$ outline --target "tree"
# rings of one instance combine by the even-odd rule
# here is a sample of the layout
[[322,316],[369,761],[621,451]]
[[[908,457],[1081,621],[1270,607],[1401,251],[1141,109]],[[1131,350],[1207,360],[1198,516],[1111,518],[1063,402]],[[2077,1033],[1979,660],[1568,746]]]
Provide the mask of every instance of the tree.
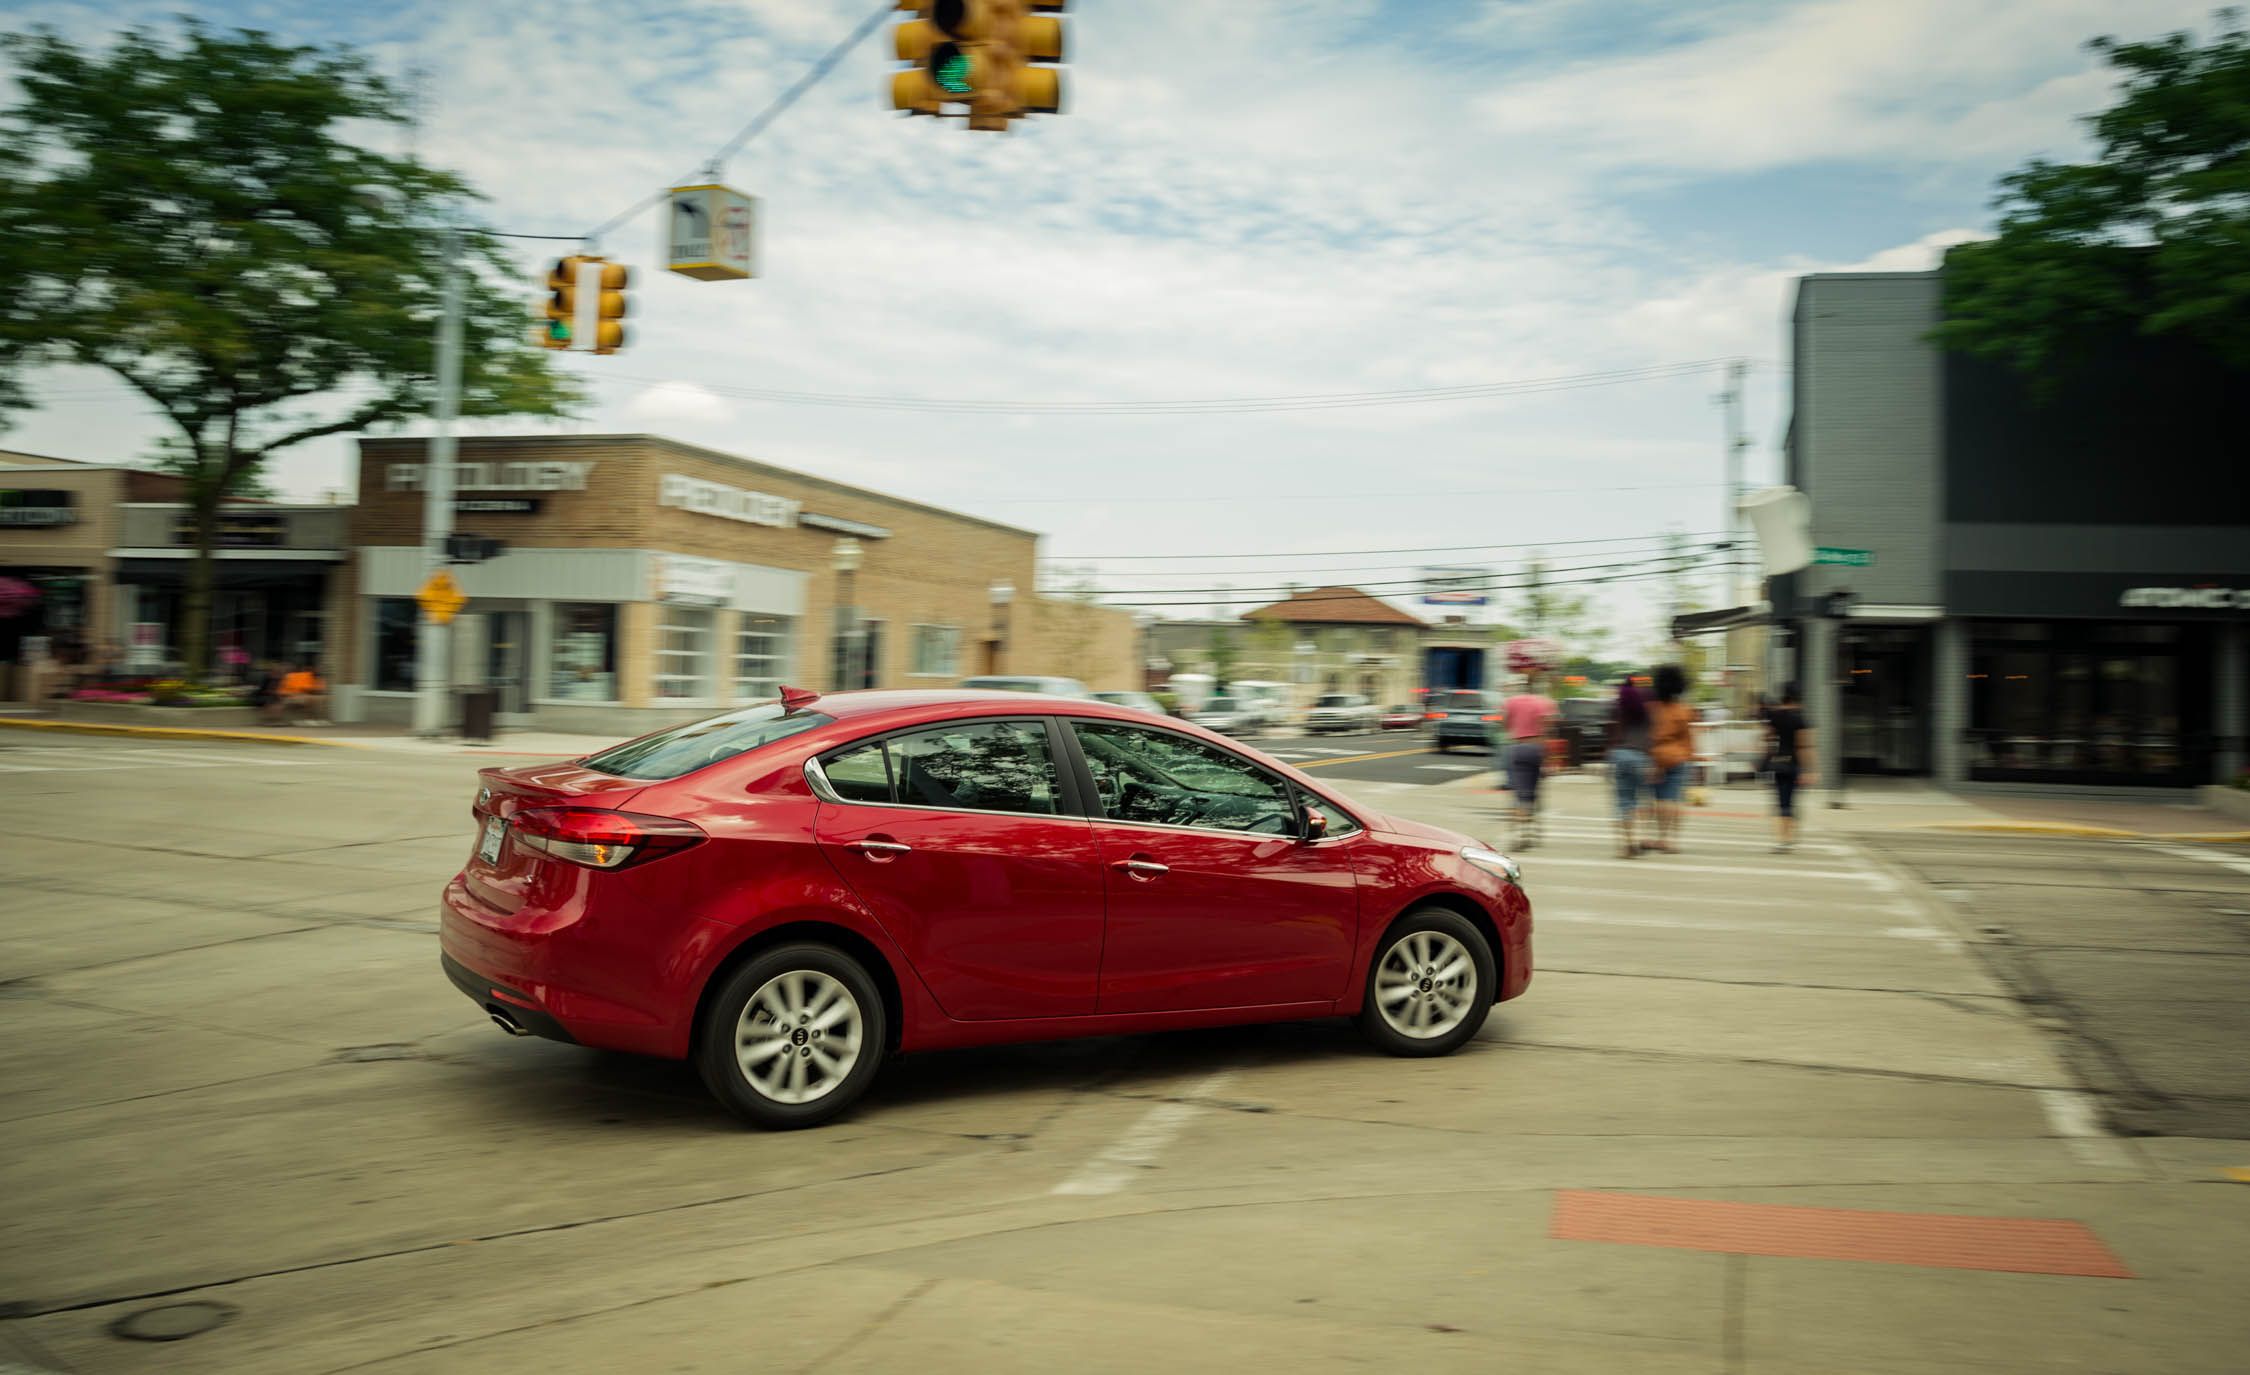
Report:
[[[20,86],[20,103],[0,113],[0,240],[9,250],[9,289],[0,299],[0,418],[27,403],[26,372],[44,363],[105,367],[150,401],[174,427],[154,458],[185,479],[196,539],[181,627],[191,675],[208,673],[213,544],[221,502],[247,489],[272,455],[305,441],[425,414],[434,391],[434,332],[445,265],[439,229],[473,194],[455,175],[350,142],[352,124],[404,122],[394,88],[350,50],[284,46],[253,30],[222,34],[185,20],[176,47],[143,29],[126,30],[106,52],[81,50],[49,30],[0,37]],[[532,343],[520,286],[491,232],[470,224],[461,232],[465,271],[461,415],[562,414],[578,394]]]
[[[1566,648],[1588,655],[1597,655],[1609,632],[1595,618],[1593,598],[1586,592],[1572,590],[1550,578],[1544,553],[1535,553],[1525,565],[1520,586],[1516,618],[1522,623],[1524,635],[1556,639]],[[1506,638],[1517,638],[1512,632]]]
[[2190,338],[2237,368],[2250,368],[2250,38],[2235,11],[2221,11],[2217,36],[2204,45],[2184,31],[2136,44],[2103,37],[2090,44],[2120,74],[2122,91],[2114,106],[2087,119],[2099,149],[2098,161],[2073,164],[2035,160],[2000,181],[1998,237],[1959,246],[1946,259],[1946,319],[1934,333],[1949,348],[1999,362],[2026,376],[2036,392],[2052,397],[2095,339],[2122,329]]
[[1207,644],[1207,658],[1217,691],[1224,692],[1235,675],[1238,655],[1232,630],[1224,627],[1216,627],[1212,631]]

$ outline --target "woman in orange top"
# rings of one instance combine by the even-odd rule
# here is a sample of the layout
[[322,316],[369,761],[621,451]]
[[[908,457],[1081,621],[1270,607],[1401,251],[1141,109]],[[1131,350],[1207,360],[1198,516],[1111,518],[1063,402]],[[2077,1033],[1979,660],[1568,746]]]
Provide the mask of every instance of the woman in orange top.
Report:
[[1655,669],[1653,684],[1655,702],[1650,705],[1650,749],[1653,807],[1657,840],[1648,848],[1667,853],[1676,853],[1675,839],[1681,818],[1680,802],[1689,764],[1693,757],[1693,709],[1681,699],[1688,684],[1682,667],[1668,663]]
[[325,684],[310,661],[304,661],[283,677],[279,686],[279,714],[283,718],[294,715],[307,724],[325,724],[326,694]]

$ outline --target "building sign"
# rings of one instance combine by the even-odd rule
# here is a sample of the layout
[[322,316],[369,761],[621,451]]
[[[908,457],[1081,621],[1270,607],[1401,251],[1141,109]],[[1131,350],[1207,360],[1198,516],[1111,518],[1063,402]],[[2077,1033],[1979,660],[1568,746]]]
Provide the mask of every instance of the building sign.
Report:
[[[221,511],[216,514],[213,541],[214,548],[278,548],[287,546],[289,530],[287,517],[279,512]],[[174,518],[172,533],[174,545],[190,546],[196,543],[195,521],[192,513],[183,511]]]
[[1423,569],[1421,580],[1423,584],[1422,600],[1425,604],[1455,606],[1482,606],[1488,604],[1492,576],[1489,570],[1476,567],[1433,567]]
[[656,574],[659,600],[680,604],[717,607],[731,603],[734,591],[734,566],[727,562],[674,554],[664,554],[656,557]]
[[660,480],[659,504],[748,523],[779,528],[795,528],[801,503],[786,497],[748,490],[677,474],[664,474]]
[[[454,465],[454,491],[584,491],[587,486],[587,476],[596,464],[590,461],[566,461],[468,462]],[[387,466],[386,485],[389,491],[423,491],[427,464],[397,461]]]
[[1849,567],[1869,567],[1875,564],[1875,556],[1870,550],[1823,546],[1814,548],[1812,562],[1817,565],[1825,565]]
[[2219,611],[2250,608],[2250,589],[2204,585],[2191,587],[2157,586],[2128,588],[2121,593],[2118,604],[2123,608]]
[[542,509],[543,499],[538,497],[520,498],[457,498],[453,505],[457,514],[536,514]]
[[0,489],[0,527],[56,527],[74,524],[77,519],[74,504],[76,493],[66,490]]
[[671,189],[667,269],[702,280],[738,280],[756,276],[756,198],[728,187],[705,184]]

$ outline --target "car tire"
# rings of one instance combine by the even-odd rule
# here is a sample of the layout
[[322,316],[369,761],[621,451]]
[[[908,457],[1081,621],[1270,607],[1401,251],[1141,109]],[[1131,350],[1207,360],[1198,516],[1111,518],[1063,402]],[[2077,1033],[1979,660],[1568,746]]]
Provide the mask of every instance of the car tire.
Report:
[[[868,1089],[884,1058],[890,1035],[883,998],[872,977],[857,960],[830,945],[793,943],[765,951],[729,973],[709,1002],[700,1031],[697,1066],[707,1087],[726,1109],[755,1127],[786,1130],[817,1126],[841,1114]],[[837,1054],[838,1045],[849,1045],[848,1055]]]
[[1358,1019],[1361,1030],[1379,1049],[1396,1056],[1425,1057],[1449,1054],[1475,1036],[1487,1018],[1498,988],[1498,963],[1483,933],[1470,920],[1447,908],[1423,907],[1404,914],[1385,932],[1371,960]]

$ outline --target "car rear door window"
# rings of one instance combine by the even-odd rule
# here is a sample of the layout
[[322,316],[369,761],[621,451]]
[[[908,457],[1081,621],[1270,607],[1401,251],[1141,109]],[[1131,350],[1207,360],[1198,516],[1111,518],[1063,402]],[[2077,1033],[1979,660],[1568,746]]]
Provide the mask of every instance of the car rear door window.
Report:
[[879,741],[827,757],[820,769],[837,796],[846,801],[868,803],[887,803],[893,801],[890,770],[884,742]]
[[1111,820],[1152,824],[1201,827],[1273,834],[1296,834],[1300,824],[1289,786],[1241,757],[1207,743],[1171,732],[1109,722],[1080,721],[1071,723],[1107,816]]
[[1057,777],[1044,726],[1039,722],[1002,721],[949,724],[890,737],[887,743],[893,796],[900,805],[1051,815],[1059,812]]

